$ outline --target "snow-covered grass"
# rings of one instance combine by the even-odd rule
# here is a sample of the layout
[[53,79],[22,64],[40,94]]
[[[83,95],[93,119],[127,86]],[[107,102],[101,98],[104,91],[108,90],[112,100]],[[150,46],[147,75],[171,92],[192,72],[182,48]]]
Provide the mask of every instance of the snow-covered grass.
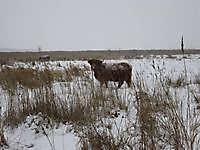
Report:
[[131,88],[127,87],[126,83],[118,90],[116,83],[109,83],[109,88],[101,87],[99,83],[93,76],[87,61],[58,61],[27,63],[16,62],[13,64],[2,66],[0,74],[1,92],[1,134],[5,136],[10,149],[69,149],[105,149],[189,149],[193,149],[200,148],[200,119],[199,115],[200,97],[200,86],[199,82],[200,70],[200,55],[187,55],[183,60],[181,56],[159,56],[147,58],[114,60],[105,60],[105,62],[129,62],[133,67],[132,75],[133,83]]

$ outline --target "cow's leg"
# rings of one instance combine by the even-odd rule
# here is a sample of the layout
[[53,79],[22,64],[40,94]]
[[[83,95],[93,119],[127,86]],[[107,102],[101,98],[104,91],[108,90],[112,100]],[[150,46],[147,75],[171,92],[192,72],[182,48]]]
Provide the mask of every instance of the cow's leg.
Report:
[[106,88],[108,88],[108,82],[105,81]]
[[105,82],[100,82],[100,86],[102,87],[104,83]]
[[102,88],[104,83],[107,89],[108,87],[108,85],[106,81],[102,81],[101,83],[100,81],[100,85]]
[[126,82],[128,85],[129,88],[131,85],[131,80],[127,80]]
[[120,88],[124,82],[125,81],[119,81],[118,88]]

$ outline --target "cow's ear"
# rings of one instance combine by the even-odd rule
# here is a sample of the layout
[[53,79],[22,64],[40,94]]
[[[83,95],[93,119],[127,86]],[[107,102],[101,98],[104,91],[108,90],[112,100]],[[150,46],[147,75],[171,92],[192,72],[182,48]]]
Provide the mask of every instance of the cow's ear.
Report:
[[91,59],[87,61],[89,62],[87,63],[92,64],[92,60]]

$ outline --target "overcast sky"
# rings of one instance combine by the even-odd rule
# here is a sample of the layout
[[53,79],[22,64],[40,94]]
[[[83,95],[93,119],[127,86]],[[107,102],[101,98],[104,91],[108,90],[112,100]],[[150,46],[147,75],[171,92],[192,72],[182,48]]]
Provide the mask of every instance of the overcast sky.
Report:
[[37,49],[40,45],[42,49],[57,50],[70,50],[93,49],[124,49],[128,48],[143,49],[163,49],[179,48],[181,37],[183,34],[186,48],[200,48],[200,0],[0,0],[0,48],[24,48]]

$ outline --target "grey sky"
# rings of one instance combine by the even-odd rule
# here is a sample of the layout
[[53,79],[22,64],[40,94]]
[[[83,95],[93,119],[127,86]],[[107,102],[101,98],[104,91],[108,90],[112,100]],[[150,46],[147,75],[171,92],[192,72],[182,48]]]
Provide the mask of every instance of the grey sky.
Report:
[[185,44],[187,48],[200,48],[200,0],[0,0],[0,47],[11,48],[27,48],[36,49],[40,45],[43,49],[58,50],[64,50],[95,49],[118,49],[131,48],[142,49],[165,48],[163,49],[179,48],[181,36],[184,35]]

